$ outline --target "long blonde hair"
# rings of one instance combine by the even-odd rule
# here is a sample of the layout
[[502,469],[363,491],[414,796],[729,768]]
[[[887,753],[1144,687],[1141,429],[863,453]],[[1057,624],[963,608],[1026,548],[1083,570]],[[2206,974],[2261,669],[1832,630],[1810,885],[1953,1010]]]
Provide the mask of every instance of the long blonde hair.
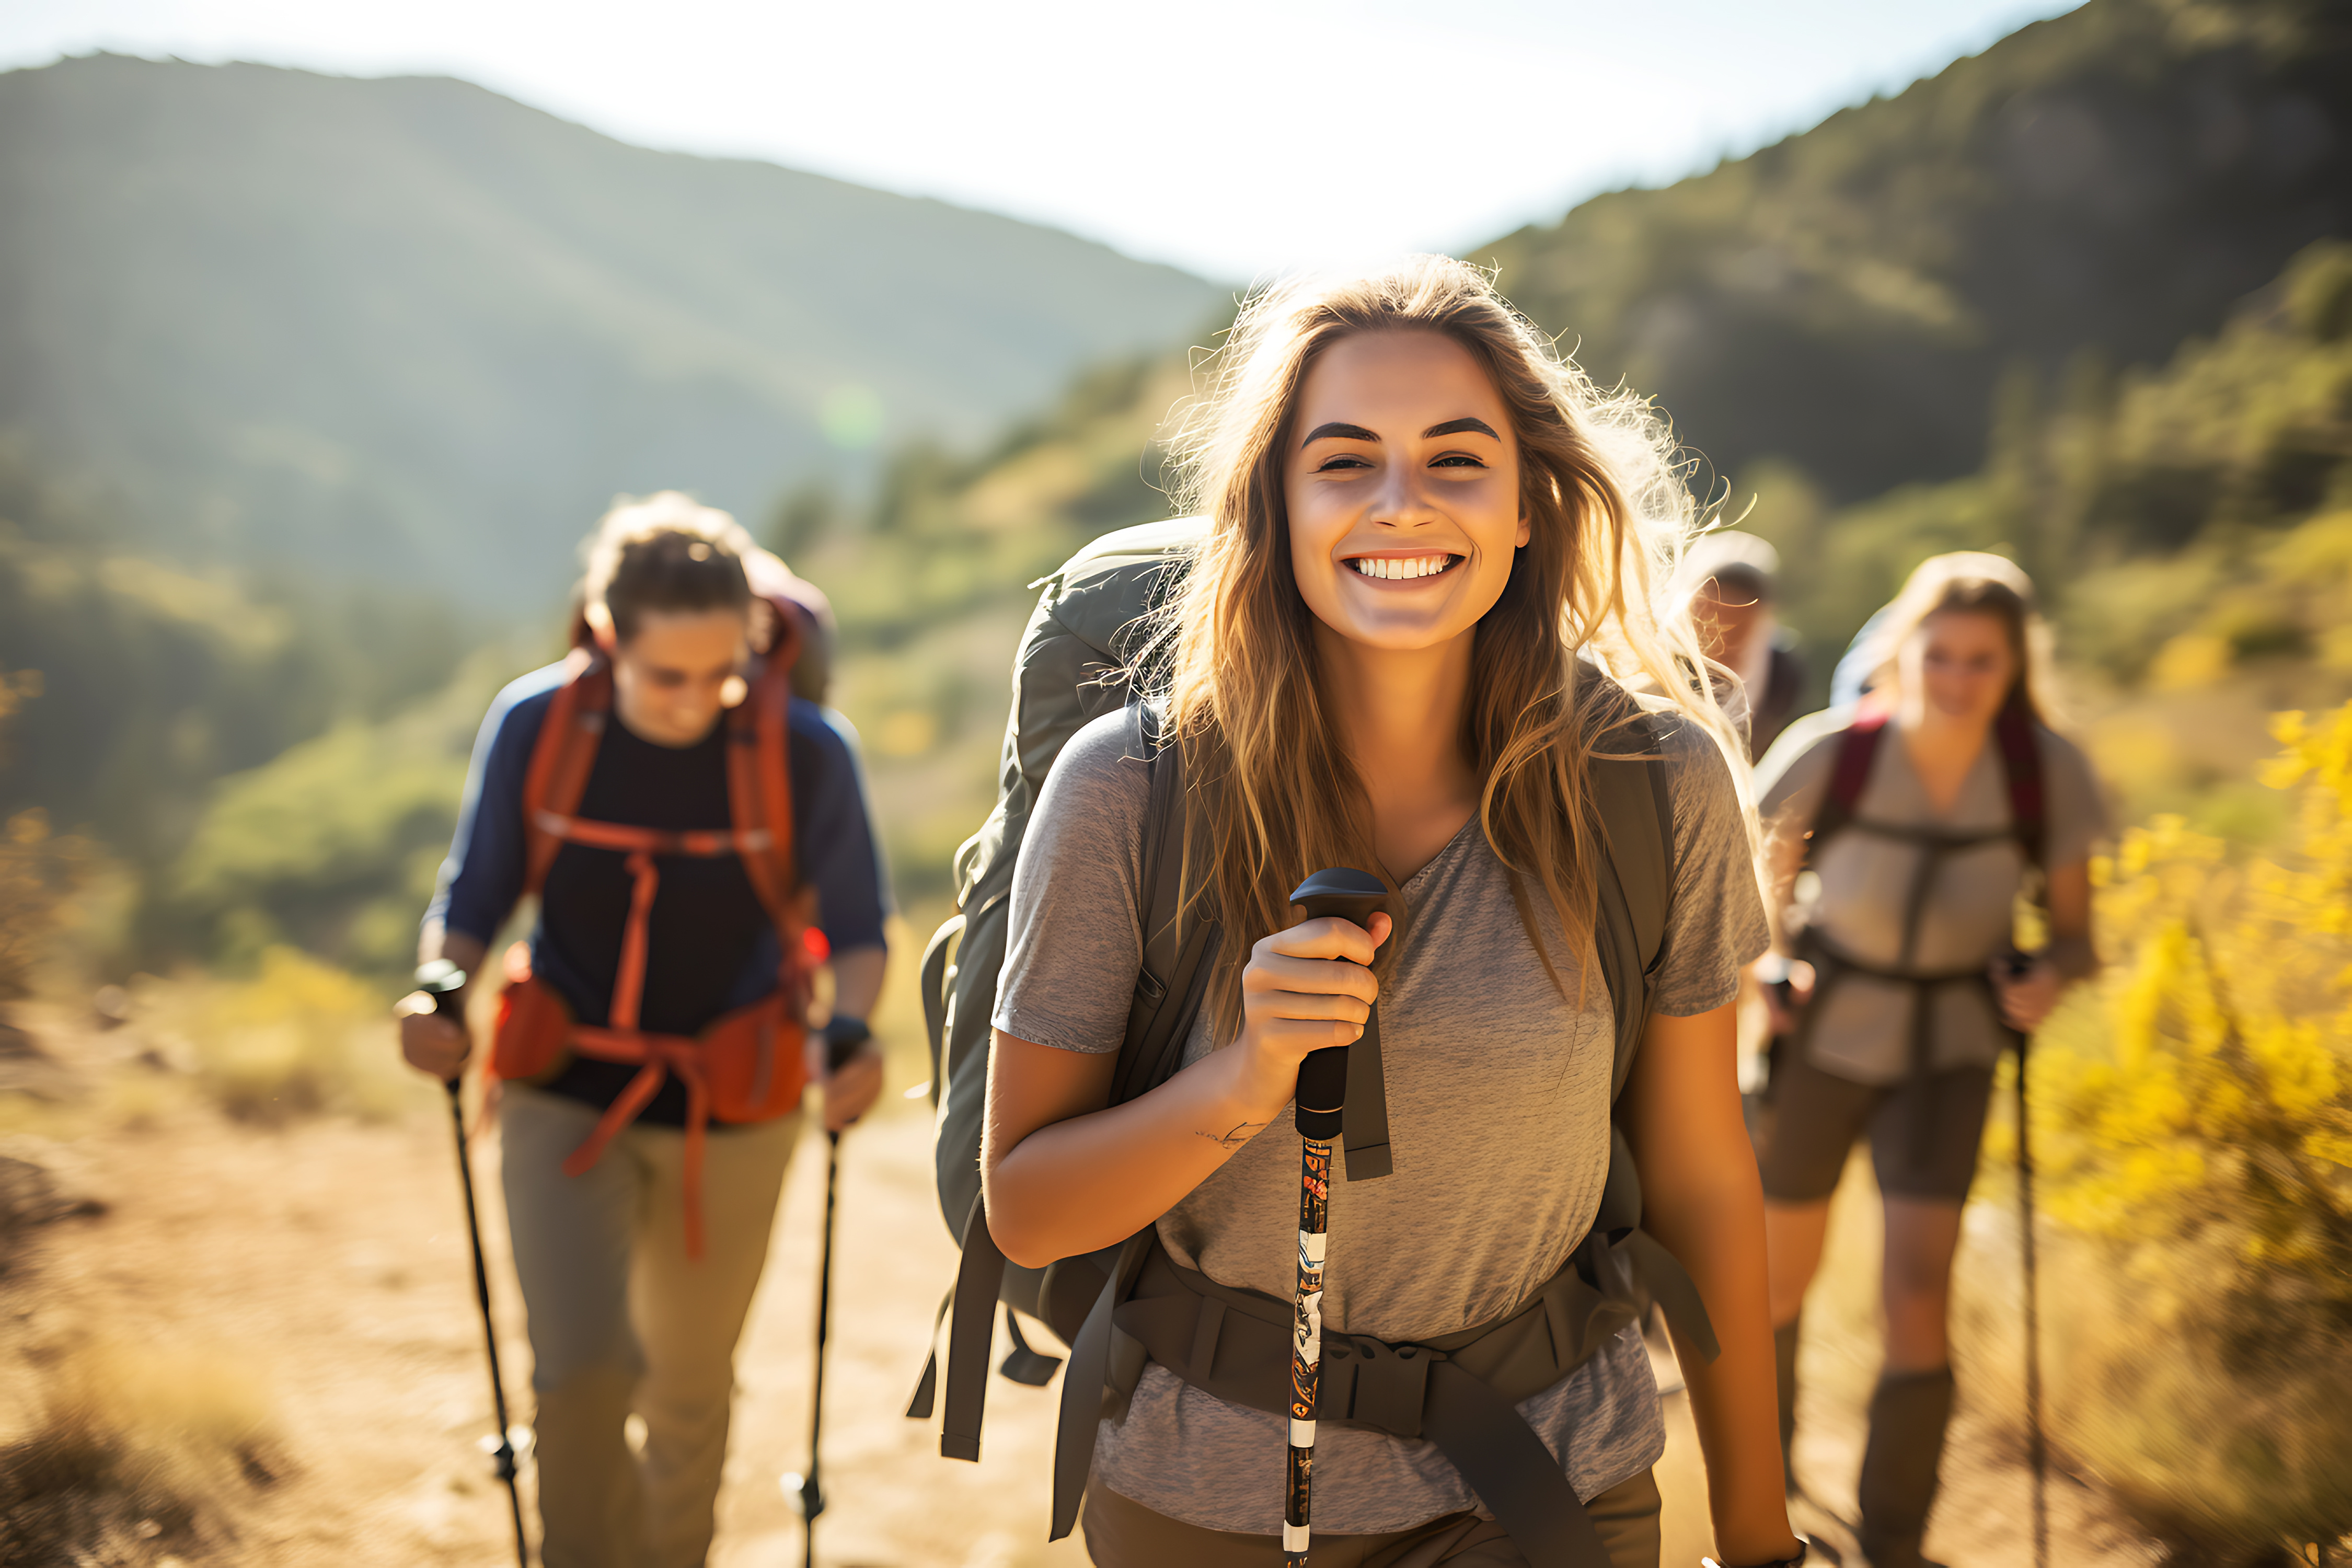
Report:
[[1556,987],[1566,988],[1539,933],[1528,885],[1539,885],[1575,954],[1592,930],[1597,857],[1585,775],[1630,709],[1579,695],[1578,657],[1706,728],[1729,760],[1744,754],[1701,672],[1708,668],[1686,614],[1669,611],[1666,586],[1696,512],[1665,424],[1648,402],[1623,390],[1604,394],[1499,296],[1487,274],[1456,260],[1425,256],[1365,277],[1278,283],[1248,299],[1213,367],[1210,387],[1172,442],[1183,509],[1206,515],[1211,526],[1163,627],[1172,655],[1161,694],[1188,777],[1186,891],[1211,899],[1229,937],[1213,999],[1222,1035],[1237,1022],[1239,960],[1257,939],[1289,924],[1287,891],[1324,865],[1376,866],[1362,784],[1319,694],[1312,618],[1293,577],[1283,480],[1286,435],[1308,366],[1333,343],[1357,333],[1409,329],[1440,331],[1469,351],[1492,378],[1517,431],[1530,542],[1517,551],[1507,588],[1476,626],[1462,743],[1481,783],[1481,828],[1507,868],[1522,922]]

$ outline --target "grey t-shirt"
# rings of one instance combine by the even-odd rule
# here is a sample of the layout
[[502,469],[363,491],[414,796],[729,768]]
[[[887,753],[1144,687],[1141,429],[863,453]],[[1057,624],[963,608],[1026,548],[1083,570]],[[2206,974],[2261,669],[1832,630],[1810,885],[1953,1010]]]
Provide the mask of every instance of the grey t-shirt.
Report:
[[[1588,939],[1577,963],[1559,963],[1569,997],[1553,989],[1520,923],[1503,868],[1474,818],[1403,889],[1411,920],[1380,1005],[1395,1169],[1387,1179],[1332,1184],[1326,1325],[1392,1342],[1413,1342],[1494,1321],[1557,1271],[1596,1215],[1608,1162],[1612,1011]],[[1124,723],[1113,714],[1081,730],[1057,759],[1021,849],[994,1026],[1046,1047],[1098,1054],[1119,1046],[1140,961],[1139,861],[1149,785],[1141,764],[1124,760]],[[1121,1416],[1105,1419],[1096,1453],[1096,1480],[1155,1510],[1202,1528],[1260,1534],[1279,1533],[1286,1438],[1280,1416],[1230,1405],[1151,1364]],[[1763,950],[1767,933],[1738,799],[1721,754],[1701,731],[1664,725],[1673,777],[1677,866],[1657,1008],[1671,1016],[1703,1014],[1733,999],[1739,968]],[[1287,1300],[1294,1289],[1298,1142],[1287,1110],[1158,1222],[1171,1256],[1223,1283]],[[1586,1499],[1654,1464],[1664,1444],[1654,1385],[1637,1331],[1629,1328],[1569,1378],[1518,1405]],[[1468,1487],[1432,1443],[1326,1424],[1316,1446],[1317,1527],[1342,1534],[1392,1531],[1475,1505]],[[1551,952],[1565,946],[1546,900],[1533,900]],[[1187,1066],[1213,1049],[1204,1018],[1187,1043]]]
[[[1798,917],[1857,962],[1909,973],[1949,973],[1988,966],[2010,939],[2015,902],[2028,864],[2015,838],[2004,836],[2012,820],[2005,768],[1990,740],[1969,771],[1948,813],[1937,814],[1898,734],[1891,725],[1876,747],[1852,826],[1822,844],[1812,866],[1820,889]],[[1822,996],[1810,1026],[1808,1056],[1817,1066],[1856,1083],[1887,1086],[1910,1073],[1910,1023],[1919,988],[1849,971]],[[1787,731],[1759,767],[1759,811],[1774,841],[1802,835],[1819,816],[1853,709],[1845,707],[1810,716]],[[2039,725],[2034,730],[2042,765],[2046,865],[2054,869],[2078,863],[2110,829],[2093,768],[2078,747]],[[1929,1058],[1936,1071],[1992,1066],[2007,1038],[1984,986],[1954,984],[1933,988]],[[1915,947],[1907,961],[1902,952],[1908,899],[1927,848],[1916,840],[1870,831],[1871,824],[1997,836],[1947,856],[1923,904]]]

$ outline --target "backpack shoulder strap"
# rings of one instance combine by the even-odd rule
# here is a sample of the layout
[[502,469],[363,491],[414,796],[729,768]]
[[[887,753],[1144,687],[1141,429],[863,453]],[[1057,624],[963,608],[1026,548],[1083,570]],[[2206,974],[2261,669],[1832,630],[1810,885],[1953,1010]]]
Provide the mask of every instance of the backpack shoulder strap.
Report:
[[[1588,773],[1602,861],[1596,877],[1595,951],[1612,997],[1616,1028],[1612,1088],[1612,1105],[1629,1079],[1651,1016],[1655,984],[1666,952],[1665,930],[1674,895],[1676,858],[1672,780],[1663,744],[1663,727],[1679,721],[1675,715],[1643,711],[1623,689],[1596,680],[1587,691],[1598,751]],[[1577,1266],[1598,1289],[1609,1277],[1624,1280],[1642,1299],[1655,1300],[1705,1358],[1712,1360],[1718,1347],[1703,1300],[1675,1256],[1640,1229],[1643,1207],[1639,1173],[1627,1137],[1612,1118],[1608,1174],[1591,1228],[1576,1251]],[[1621,1263],[1604,1261],[1621,1248],[1626,1249]]]
[[1827,791],[1806,841],[1805,860],[1809,864],[1824,843],[1852,823],[1867,784],[1889,716],[1884,710],[1856,717],[1841,734]]
[[728,712],[727,771],[731,826],[737,834],[739,853],[755,893],[789,949],[800,921],[793,901],[799,884],[794,856],[789,752],[789,706],[793,697],[792,675],[800,647],[799,616],[787,601],[773,603],[772,642],[743,700]]
[[540,890],[563,840],[548,829],[542,816],[568,817],[575,812],[594,763],[612,701],[610,666],[587,647],[575,647],[566,662],[572,672],[554,694],[535,744],[523,784],[521,807],[525,848],[524,893],[536,895]]
[[1181,749],[1163,735],[1158,712],[1139,699],[1125,705],[1129,755],[1144,761],[1151,779],[1140,856],[1143,958],[1110,1091],[1111,1103],[1124,1103],[1172,1077],[1202,997],[1219,933],[1215,921],[1202,918],[1197,901],[1188,907],[1184,899],[1186,786]]
[[2010,798],[2012,830],[2029,866],[2046,871],[2046,803],[2042,754],[2031,710],[2014,694],[1995,721],[1994,735],[2000,749]]
[[1624,690],[1596,672],[1585,680],[1584,700],[1593,715],[1596,749],[1588,774],[1601,858],[1595,876],[1594,938],[1598,961],[1610,991],[1617,1025],[1612,1098],[1623,1088],[1649,1017],[1651,994],[1662,959],[1675,871],[1672,793],[1657,727],[1664,720],[1641,709]]

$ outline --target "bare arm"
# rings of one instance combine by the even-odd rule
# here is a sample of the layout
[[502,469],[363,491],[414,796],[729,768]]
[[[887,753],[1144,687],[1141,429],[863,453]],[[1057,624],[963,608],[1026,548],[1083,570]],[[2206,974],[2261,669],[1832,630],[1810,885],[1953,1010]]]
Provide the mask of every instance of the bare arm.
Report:
[[1775,952],[1785,954],[1791,951],[1793,935],[1784,929],[1785,917],[1793,895],[1793,885],[1803,863],[1806,841],[1800,824],[1790,821],[1785,812],[1763,824],[1762,891]]
[[[1762,890],[1772,944],[1769,952],[1748,968],[1748,980],[1762,994],[1771,1032],[1784,1035],[1797,1027],[1793,1008],[1809,998],[1811,985],[1811,965],[1790,963],[1795,936],[1785,926],[1794,882],[1804,859],[1805,839],[1787,809],[1764,823],[1761,864]],[[1777,983],[1786,978],[1794,990],[1785,998]]]
[[864,1020],[871,1017],[882,992],[887,967],[887,948],[877,944],[834,952],[829,961],[834,975],[834,1011],[837,1014]]
[[1342,920],[1308,921],[1260,941],[1243,976],[1243,1035],[1134,1101],[1106,1108],[1115,1054],[1087,1054],[1045,1047],[997,1031],[993,1037],[982,1160],[990,1231],[1009,1259],[1031,1268],[1114,1245],[1157,1220],[1276,1118],[1295,1091],[1298,1063],[1310,1050],[1354,1041],[1378,990],[1367,965],[1391,927],[1387,915],[1375,915],[1371,934]]
[[1712,1363],[1675,1335],[1706,1467],[1717,1549],[1727,1564],[1777,1562],[1799,1550],[1787,1521],[1778,1431],[1775,1371],[1769,1316],[1761,1188],[1755,1159],[1742,1120],[1735,1068],[1734,1007],[1727,1005],[1694,1017],[1654,1017],[1624,1092],[1623,1124],[1635,1156],[1643,1192],[1644,1226],[1685,1265],[1705,1303],[1722,1352]]

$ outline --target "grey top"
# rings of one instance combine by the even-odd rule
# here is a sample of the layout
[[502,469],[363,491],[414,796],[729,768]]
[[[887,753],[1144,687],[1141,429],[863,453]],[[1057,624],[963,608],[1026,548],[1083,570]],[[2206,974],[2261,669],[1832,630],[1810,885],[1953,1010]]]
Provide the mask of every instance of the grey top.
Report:
[[[1610,999],[1587,939],[1576,963],[1559,963],[1569,998],[1552,988],[1521,924],[1503,868],[1474,818],[1404,886],[1408,934],[1380,1002],[1395,1171],[1384,1180],[1349,1184],[1334,1161],[1326,1325],[1396,1342],[1425,1339],[1494,1321],[1559,1270],[1596,1215],[1608,1161],[1613,1033]],[[1083,729],[1058,758],[1024,840],[1014,878],[1009,944],[993,1024],[1012,1036],[1051,1047],[1097,1054],[1119,1047],[1140,962],[1139,866],[1149,789],[1142,766],[1123,761],[1124,730],[1116,713]],[[1229,1405],[1153,1364],[1122,1415],[1105,1419],[1096,1454],[1097,1481],[1148,1507],[1198,1527],[1265,1535],[1280,1532],[1286,1438],[1280,1416]],[[1733,999],[1740,969],[1768,940],[1739,805],[1721,753],[1701,731],[1663,725],[1674,788],[1677,868],[1656,1007],[1667,1016],[1700,1015]],[[1288,1110],[1159,1221],[1171,1257],[1224,1284],[1288,1300],[1295,1285],[1298,1142]],[[1575,1373],[1518,1406],[1587,1499],[1655,1463],[1664,1441],[1654,1386],[1637,1331],[1629,1328]],[[1314,1517],[1318,1528],[1345,1534],[1398,1531],[1475,1504],[1469,1489],[1432,1443],[1325,1424],[1316,1446]],[[1553,953],[1565,943],[1541,895],[1532,900]],[[1213,1049],[1204,1020],[1188,1041],[1187,1066]]]
[[[2011,939],[2014,905],[2029,864],[2019,844],[2004,833],[2012,821],[2006,772],[1990,736],[1948,814],[1937,814],[1893,725],[1879,742],[1851,826],[1818,848],[1812,868],[1819,884],[1791,922],[1814,928],[1853,959],[1878,968],[1929,973],[1983,969]],[[1853,1082],[1882,1086],[1901,1080],[1910,1070],[1910,1027],[1920,987],[1850,972],[1824,994],[1810,1025],[1808,1054],[1815,1065]],[[1825,801],[1840,743],[1854,710],[1848,706],[1812,715],[1790,728],[1759,766],[1758,785],[1767,834],[1777,843],[1809,831]],[[2043,774],[2046,866],[2054,870],[2080,862],[2111,829],[2092,766],[2078,747],[2046,728],[2035,726]],[[1930,1059],[1936,1071],[1990,1067],[2008,1038],[1985,986],[1950,984],[1931,991]],[[1946,857],[1927,890],[1912,953],[1903,953],[1906,901],[1928,848],[1899,834],[1907,827],[1997,835]],[[1895,835],[1871,831],[1874,823],[1896,828]]]

